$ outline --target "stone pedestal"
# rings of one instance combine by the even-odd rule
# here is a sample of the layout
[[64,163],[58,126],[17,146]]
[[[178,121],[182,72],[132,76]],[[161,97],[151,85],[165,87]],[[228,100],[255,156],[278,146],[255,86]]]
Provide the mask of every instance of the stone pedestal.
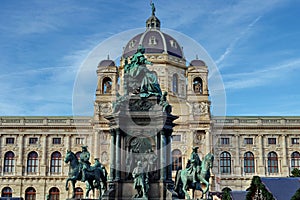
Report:
[[[172,179],[171,140],[172,131],[175,124],[172,122],[178,117],[162,111],[163,109],[161,105],[159,105],[157,97],[151,97],[146,99],[142,99],[138,96],[131,96],[120,105],[120,110],[116,113],[104,117],[109,120],[111,139],[111,147],[110,170],[108,191],[103,195],[102,199],[140,199],[138,198],[134,198],[136,191],[133,187],[133,180],[128,180],[128,175],[136,165],[137,161],[143,161],[143,155],[148,155],[151,150],[157,157],[155,167],[157,175],[149,179],[149,184],[148,199],[176,199],[176,193],[172,191],[174,185]],[[128,156],[131,156],[131,162],[128,162]]]

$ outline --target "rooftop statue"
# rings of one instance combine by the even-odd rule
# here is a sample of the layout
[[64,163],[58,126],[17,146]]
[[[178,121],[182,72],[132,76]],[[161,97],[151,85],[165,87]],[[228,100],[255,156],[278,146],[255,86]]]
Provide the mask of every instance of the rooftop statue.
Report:
[[[193,191],[193,199],[194,197],[194,193],[196,189],[202,191],[202,195],[201,199],[203,196],[209,189],[210,168],[214,167],[213,166],[213,162],[214,158],[213,154],[209,153],[205,156],[202,162],[201,161],[197,153],[197,151],[198,147],[193,147],[193,151],[191,155],[190,164],[192,166],[187,166],[187,168],[182,170],[178,170],[176,175],[175,182],[175,190],[178,194],[180,199],[185,198],[190,199],[190,196],[187,191],[188,189],[192,189]],[[200,183],[204,183],[206,186],[205,190],[203,191],[201,187]],[[200,163],[201,167],[199,165]]]
[[70,163],[70,169],[69,178],[67,178],[66,183],[66,190],[69,190],[68,183],[71,182],[73,191],[72,196],[72,198],[75,198],[75,185],[78,180],[84,182],[86,182],[86,198],[88,198],[90,190],[98,189],[100,194],[99,199],[101,199],[101,195],[107,188],[106,189],[107,181],[107,171],[106,171],[104,166],[100,163],[98,159],[95,159],[95,163],[91,167],[91,163],[89,162],[90,156],[90,154],[88,150],[87,151],[87,146],[82,146],[82,151],[80,155],[80,159],[79,162],[77,157],[73,152],[68,150],[64,161],[67,163]]
[[153,17],[155,14],[156,9],[154,4],[151,0],[150,6],[151,4],[152,12]]

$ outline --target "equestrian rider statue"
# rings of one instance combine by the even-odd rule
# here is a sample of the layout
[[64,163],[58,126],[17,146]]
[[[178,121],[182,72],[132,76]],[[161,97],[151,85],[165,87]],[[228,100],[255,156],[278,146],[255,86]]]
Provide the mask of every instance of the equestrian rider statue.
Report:
[[196,184],[197,182],[197,173],[198,175],[201,171],[201,160],[198,154],[198,148],[200,147],[193,147],[193,150],[190,157],[191,165],[189,169],[187,170],[192,174],[193,178],[193,184]]
[[80,161],[81,165],[82,177],[81,181],[84,182],[86,181],[86,171],[89,170],[91,163],[89,162],[90,156],[90,154],[88,150],[87,151],[87,146],[82,146],[82,151],[80,155]]

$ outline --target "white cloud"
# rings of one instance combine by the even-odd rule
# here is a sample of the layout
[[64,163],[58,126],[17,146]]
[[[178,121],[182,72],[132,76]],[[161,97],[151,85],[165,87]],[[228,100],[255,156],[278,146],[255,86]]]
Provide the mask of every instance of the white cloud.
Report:
[[233,73],[229,75],[227,74],[223,75],[225,82],[224,80],[225,88],[228,89],[243,89],[248,88],[255,87],[271,83],[276,79],[279,77],[288,77],[287,75],[283,76],[284,72],[285,73],[287,74],[292,72],[292,70],[296,69],[300,69],[300,59],[296,59],[296,60],[286,62],[282,64],[270,67],[267,67],[263,69],[260,69],[249,72],[235,73]]
[[216,62],[217,65],[221,64],[222,61],[233,51],[234,51],[234,49],[237,43],[247,34],[256,23],[260,20],[261,16],[258,17],[249,24],[246,28],[246,29],[241,32],[240,33],[229,45],[226,49],[225,51],[219,58]]

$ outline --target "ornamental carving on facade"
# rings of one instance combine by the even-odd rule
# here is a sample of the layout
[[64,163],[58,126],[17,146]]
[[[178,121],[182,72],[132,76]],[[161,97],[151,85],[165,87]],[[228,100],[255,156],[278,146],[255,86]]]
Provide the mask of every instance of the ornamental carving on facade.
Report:
[[112,104],[110,103],[103,103],[101,104],[100,104],[99,108],[101,113],[104,114],[111,113],[112,111]]

